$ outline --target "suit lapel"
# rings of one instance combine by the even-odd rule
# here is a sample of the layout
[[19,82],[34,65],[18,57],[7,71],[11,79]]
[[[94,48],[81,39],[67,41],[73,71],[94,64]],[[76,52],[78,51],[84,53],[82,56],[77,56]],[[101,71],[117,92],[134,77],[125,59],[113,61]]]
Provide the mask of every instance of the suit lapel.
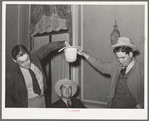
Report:
[[115,82],[115,86],[116,86],[118,79],[120,75],[121,67],[118,67],[116,75],[114,80]]
[[68,108],[64,101],[61,99],[60,100],[60,104],[59,102],[60,107],[64,108]]
[[21,79],[20,79],[26,88],[26,85],[24,77],[18,64],[16,64],[16,70],[18,74]]
[[45,77],[46,76],[42,73],[44,73],[41,66],[39,60],[38,62],[36,57],[35,59],[35,56],[31,54],[30,58],[31,56],[31,61],[41,72],[44,79]]

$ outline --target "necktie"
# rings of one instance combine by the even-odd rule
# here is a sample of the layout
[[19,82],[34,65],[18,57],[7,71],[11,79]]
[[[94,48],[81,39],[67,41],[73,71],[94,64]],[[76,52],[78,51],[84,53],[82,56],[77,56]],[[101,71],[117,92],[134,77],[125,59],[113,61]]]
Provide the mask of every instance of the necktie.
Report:
[[39,94],[40,96],[41,91],[36,77],[34,72],[29,68],[29,72],[32,78],[33,87],[34,93]]
[[68,108],[71,108],[71,102],[72,101],[68,100],[67,101]]
[[126,71],[127,65],[126,67],[121,69],[122,76],[124,76]]

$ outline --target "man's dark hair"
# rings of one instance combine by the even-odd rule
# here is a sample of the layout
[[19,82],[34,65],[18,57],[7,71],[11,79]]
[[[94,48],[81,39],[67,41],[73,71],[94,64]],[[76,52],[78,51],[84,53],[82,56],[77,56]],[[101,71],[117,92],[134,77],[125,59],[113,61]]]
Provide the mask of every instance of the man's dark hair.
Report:
[[62,90],[62,86],[64,85],[61,85],[60,88],[60,90]]
[[113,51],[114,53],[121,52],[125,52],[126,54],[130,54],[128,53],[133,52],[132,49],[132,48],[125,46],[119,46],[121,47],[116,47]]
[[25,54],[29,54],[29,53],[26,47],[22,45],[19,45],[15,46],[12,50],[12,57],[15,61],[17,58],[18,57],[19,57]]

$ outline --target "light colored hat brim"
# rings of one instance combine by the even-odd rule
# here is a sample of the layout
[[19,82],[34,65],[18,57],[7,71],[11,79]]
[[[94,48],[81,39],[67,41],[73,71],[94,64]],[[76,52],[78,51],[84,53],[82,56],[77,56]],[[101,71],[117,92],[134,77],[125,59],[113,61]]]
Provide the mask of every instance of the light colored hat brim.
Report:
[[77,48],[78,49],[82,47],[76,46],[66,46],[68,47],[64,47],[57,52],[60,52],[65,49],[70,48]]
[[111,46],[114,50],[116,47],[125,46],[132,48],[133,52],[134,51],[136,50],[136,46],[132,44],[124,43],[119,43]]
[[64,79],[57,81],[57,83],[55,85],[55,90],[58,96],[59,95],[61,98],[61,92],[60,87],[64,84],[69,84],[72,88],[72,96],[74,96],[77,91],[77,84],[75,82],[68,79]]

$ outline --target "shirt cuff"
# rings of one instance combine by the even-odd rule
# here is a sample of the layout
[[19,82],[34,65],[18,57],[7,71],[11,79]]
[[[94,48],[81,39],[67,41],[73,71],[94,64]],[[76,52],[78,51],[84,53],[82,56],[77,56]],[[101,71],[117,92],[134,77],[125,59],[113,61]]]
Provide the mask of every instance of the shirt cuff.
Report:
[[85,53],[83,53],[83,55],[87,60],[89,56],[89,55]]

